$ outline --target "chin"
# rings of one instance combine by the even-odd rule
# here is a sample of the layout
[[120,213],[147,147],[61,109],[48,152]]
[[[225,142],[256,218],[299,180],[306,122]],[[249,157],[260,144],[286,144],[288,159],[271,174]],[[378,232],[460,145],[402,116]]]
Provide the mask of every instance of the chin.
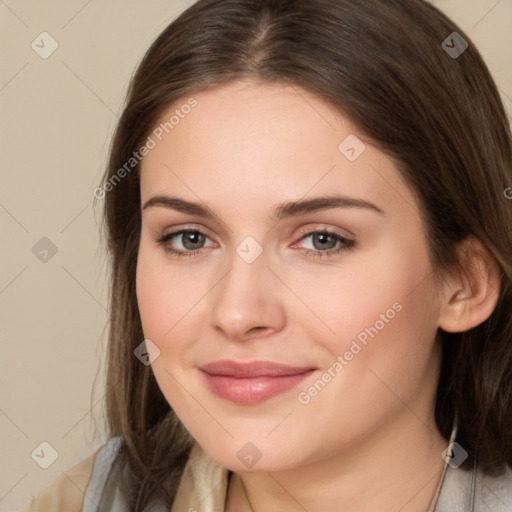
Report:
[[[206,443],[198,442],[213,461],[229,470],[241,473],[276,472],[287,470],[293,468],[301,462],[289,453],[283,453],[279,452],[278,447],[268,441],[264,445],[256,440],[255,442],[248,441],[244,442],[238,437],[230,441],[229,445],[216,443],[212,443],[211,437]],[[288,445],[287,450],[291,449]]]

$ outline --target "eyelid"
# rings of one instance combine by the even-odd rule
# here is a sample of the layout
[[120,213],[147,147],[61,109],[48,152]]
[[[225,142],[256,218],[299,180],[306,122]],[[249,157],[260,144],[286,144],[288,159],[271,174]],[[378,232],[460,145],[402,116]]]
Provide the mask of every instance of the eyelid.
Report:
[[[332,227],[322,223],[312,223],[300,228],[298,233],[294,236],[298,237],[297,241],[300,241],[304,235],[310,235],[312,231],[317,232],[324,231],[332,233],[349,240],[353,239],[356,236],[346,228]],[[200,232],[205,235],[213,241],[215,237],[211,237],[211,231],[203,226],[196,224],[190,223],[185,225],[174,226],[163,232],[161,236],[166,236],[172,233],[176,235],[178,232],[187,230]]]
[[[313,249],[305,249],[303,253],[309,258],[319,258],[326,261],[346,251],[349,251],[358,245],[355,239],[346,237],[338,233],[337,231],[330,228],[320,227],[312,228],[302,228],[302,234],[292,246],[293,247],[299,242],[318,233],[324,233],[335,238],[340,245],[337,249],[331,249],[324,251]],[[181,227],[183,228],[177,228],[166,234],[159,236],[156,240],[159,246],[163,244],[165,252],[172,254],[178,258],[200,256],[203,254],[204,248],[202,248],[192,251],[171,248],[166,246],[169,240],[177,236],[183,235],[188,232],[197,232],[211,240],[207,233],[203,233],[202,228]]]
[[[334,255],[344,249],[352,247],[358,244],[352,234],[348,236],[339,232],[339,228],[335,228],[329,227],[323,224],[313,226],[309,225],[301,228],[298,234],[293,237],[296,239],[290,247],[294,249],[304,240],[317,234],[322,233],[328,234],[328,236],[334,237],[342,246],[337,249],[332,249],[325,251],[305,249],[306,254],[315,253],[326,256]],[[205,231],[210,231],[201,227],[190,224],[172,228],[169,232],[158,235],[155,240],[160,244],[168,244],[170,239],[184,234],[188,232],[198,232],[212,242],[214,246],[219,244]],[[207,246],[193,251],[189,251],[178,249],[166,249],[166,251],[181,255],[194,255],[198,253],[202,253]]]
[[163,237],[172,234],[176,235],[180,232],[185,231],[196,231],[201,233],[208,237],[209,239],[214,240],[215,237],[212,237],[210,230],[201,225],[193,224],[183,224],[185,225],[172,226],[167,229],[163,230],[161,236]]
[[323,223],[311,223],[300,229],[298,235],[301,239],[303,235],[311,234],[311,232],[328,232],[350,240],[354,239],[356,237],[352,232],[345,228],[334,227]]

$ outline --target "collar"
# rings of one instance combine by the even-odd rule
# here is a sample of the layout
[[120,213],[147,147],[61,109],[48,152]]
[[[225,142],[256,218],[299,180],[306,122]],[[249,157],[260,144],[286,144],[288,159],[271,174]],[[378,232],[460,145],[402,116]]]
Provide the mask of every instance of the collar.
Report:
[[176,497],[172,506],[171,512],[224,512],[229,477],[230,471],[216,463],[211,459],[196,441],[191,449],[190,454],[182,475],[177,491]]

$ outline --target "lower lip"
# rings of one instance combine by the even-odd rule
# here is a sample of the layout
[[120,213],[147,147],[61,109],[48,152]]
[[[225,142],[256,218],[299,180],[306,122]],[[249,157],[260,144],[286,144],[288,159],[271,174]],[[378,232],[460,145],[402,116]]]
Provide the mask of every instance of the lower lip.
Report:
[[307,377],[312,374],[315,370],[311,370],[304,373],[291,375],[275,376],[261,376],[249,378],[237,378],[229,376],[213,375],[203,372],[206,378],[207,384],[209,388],[213,393],[222,398],[241,405],[253,405],[261,403],[275,396],[294,388]]

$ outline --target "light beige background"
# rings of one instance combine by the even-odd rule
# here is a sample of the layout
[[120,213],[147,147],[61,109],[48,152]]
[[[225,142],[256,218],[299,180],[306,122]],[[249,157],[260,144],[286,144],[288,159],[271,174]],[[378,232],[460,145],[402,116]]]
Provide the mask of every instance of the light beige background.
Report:
[[[3,245],[0,278],[1,333],[0,459],[0,511],[20,510],[33,494],[48,486],[61,472],[81,460],[104,441],[102,413],[107,310],[106,278],[107,270],[99,236],[99,210],[93,211],[93,190],[99,183],[105,166],[109,144],[131,73],[151,42],[177,14],[193,2],[184,0],[118,1],[107,0],[69,1],[0,0],[0,28],[3,48],[0,73],[1,145],[0,217]],[[512,117],[512,0],[435,0],[436,4],[467,32],[483,54],[500,89],[505,104]],[[58,458],[46,470],[38,466],[30,454],[45,440],[58,452]],[[30,45],[45,30],[60,45],[51,56],[43,60]],[[56,254],[43,263],[31,249],[45,236],[58,248]]]

